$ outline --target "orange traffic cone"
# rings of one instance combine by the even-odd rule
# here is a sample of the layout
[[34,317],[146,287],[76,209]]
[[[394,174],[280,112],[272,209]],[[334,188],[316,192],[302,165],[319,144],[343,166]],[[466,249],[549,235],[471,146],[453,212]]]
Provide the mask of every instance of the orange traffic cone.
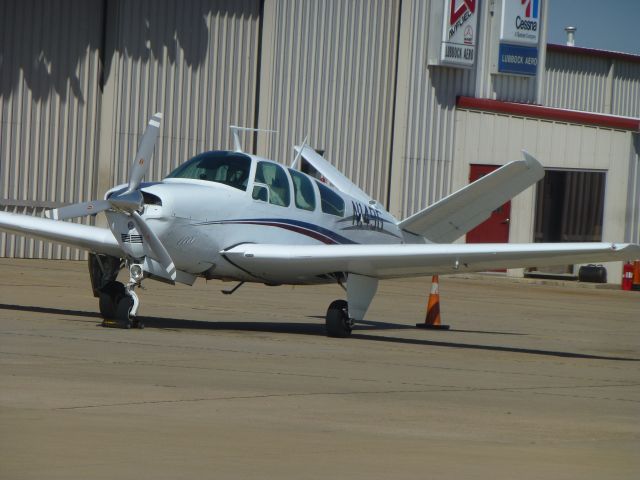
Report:
[[439,290],[438,275],[434,275],[432,278],[432,284],[430,294],[428,300],[427,312],[424,323],[415,324],[418,328],[435,329],[448,330],[450,325],[442,325],[441,323],[439,299]]

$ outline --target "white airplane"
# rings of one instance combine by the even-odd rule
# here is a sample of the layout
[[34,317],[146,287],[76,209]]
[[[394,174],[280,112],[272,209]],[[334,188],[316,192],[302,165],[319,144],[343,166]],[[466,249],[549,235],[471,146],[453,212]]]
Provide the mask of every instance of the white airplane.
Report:
[[[331,302],[326,315],[326,333],[333,337],[347,337],[355,323],[363,319],[381,279],[479,271],[491,269],[622,260],[640,257],[640,245],[603,243],[521,244],[450,244],[489,217],[492,211],[543,177],[545,171],[533,157],[524,151],[524,160],[514,161],[400,222],[307,145],[296,147],[296,162],[301,156],[334,186],[330,186],[310,176],[267,159],[241,151],[237,127],[233,127],[236,151],[211,151],[199,154],[181,165],[160,182],[140,183],[147,171],[159,131],[162,114],[156,113],[150,120],[133,164],[128,185],[117,186],[106,192],[105,199],[71,205],[48,211],[48,219],[0,212],[0,229],[37,237],[89,250],[90,280],[103,317],[127,327],[142,325],[137,316],[139,301],[134,289],[146,278],[192,285],[197,277],[241,282],[229,294],[245,282],[256,282],[268,285],[337,283],[345,289],[347,299]],[[99,228],[60,220],[105,212],[109,228]],[[123,267],[128,269],[130,278],[126,285],[115,279]]]

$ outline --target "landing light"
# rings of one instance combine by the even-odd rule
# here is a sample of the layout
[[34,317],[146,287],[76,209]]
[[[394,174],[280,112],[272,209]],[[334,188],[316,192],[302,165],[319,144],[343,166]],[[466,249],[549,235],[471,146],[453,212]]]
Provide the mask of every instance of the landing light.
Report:
[[141,264],[132,264],[130,267],[130,275],[132,280],[136,282],[140,282],[144,277],[144,271]]

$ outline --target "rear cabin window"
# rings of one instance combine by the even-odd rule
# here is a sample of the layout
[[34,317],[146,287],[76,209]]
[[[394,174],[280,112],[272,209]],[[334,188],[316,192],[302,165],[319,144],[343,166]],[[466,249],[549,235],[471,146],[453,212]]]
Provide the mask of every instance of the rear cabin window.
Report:
[[321,200],[321,210],[325,213],[342,217],[344,216],[345,204],[342,198],[332,190],[320,182],[316,182],[319,188]]
[[302,209],[311,211],[315,210],[316,201],[315,198],[315,192],[310,179],[305,175],[295,170],[289,169],[289,172],[291,176],[294,188],[294,198],[296,207]]
[[290,191],[288,179],[285,170],[276,164],[268,162],[258,162],[256,170],[254,188],[252,194],[253,198],[257,200],[266,201],[264,193],[266,188],[268,192],[268,199],[269,203],[280,206],[288,206],[290,202]]
[[180,178],[204,180],[224,184],[241,190],[246,191],[251,163],[250,157],[239,153],[224,151],[212,151],[200,154],[192,158],[171,172],[166,178]]

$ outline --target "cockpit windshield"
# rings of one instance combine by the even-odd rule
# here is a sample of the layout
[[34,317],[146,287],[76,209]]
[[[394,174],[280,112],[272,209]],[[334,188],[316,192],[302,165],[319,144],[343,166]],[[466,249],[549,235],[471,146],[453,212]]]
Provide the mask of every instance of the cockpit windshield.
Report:
[[225,151],[211,151],[197,155],[178,167],[165,178],[180,178],[204,180],[220,183],[245,191],[247,187],[251,163],[251,159],[246,155],[240,153]]

